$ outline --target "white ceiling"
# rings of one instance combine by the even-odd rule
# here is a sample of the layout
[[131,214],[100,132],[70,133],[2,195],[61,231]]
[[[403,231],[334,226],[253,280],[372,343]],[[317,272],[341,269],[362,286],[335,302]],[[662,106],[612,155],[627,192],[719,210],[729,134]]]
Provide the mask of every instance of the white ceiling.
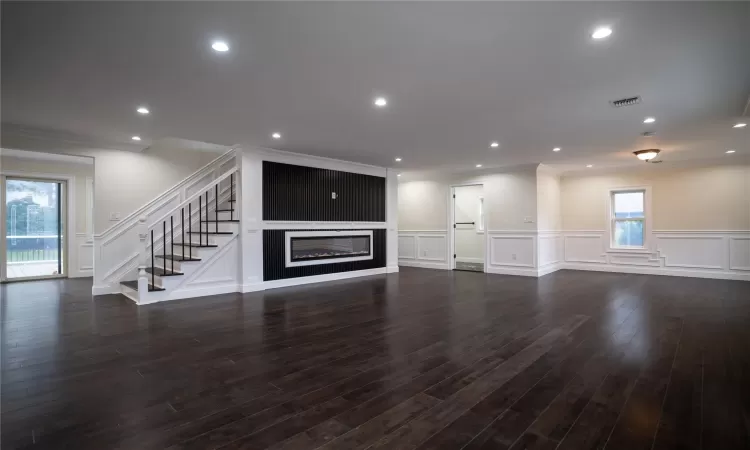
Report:
[[[231,145],[249,144],[408,170],[466,170],[481,162],[486,168],[540,162],[570,171],[592,162],[598,167],[638,163],[630,152],[643,147],[660,147],[665,161],[720,158],[727,148],[736,148],[739,156],[750,151],[750,128],[731,129],[744,112],[750,92],[750,2],[594,2],[400,3],[82,2],[2,4],[2,119],[5,123],[70,132],[129,145],[131,135],[143,136],[142,144],[169,137]],[[642,104],[617,109],[609,106],[610,99],[642,95]],[[608,24],[615,30],[607,40],[595,41],[589,37],[594,26]],[[224,38],[232,49],[220,55],[209,48],[214,38]],[[374,95],[388,96],[389,106],[381,110],[371,106]],[[148,117],[134,113],[142,103],[152,110]],[[658,132],[655,138],[638,138],[646,129]],[[652,127],[641,123],[646,116],[657,117]],[[274,130],[283,133],[280,141],[269,138]],[[501,143],[498,149],[488,148],[493,139]]]

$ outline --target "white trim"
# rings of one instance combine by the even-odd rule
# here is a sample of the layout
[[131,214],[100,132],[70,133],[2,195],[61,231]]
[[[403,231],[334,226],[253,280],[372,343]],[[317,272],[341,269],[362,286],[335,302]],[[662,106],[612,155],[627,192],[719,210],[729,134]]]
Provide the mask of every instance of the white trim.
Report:
[[22,159],[41,160],[62,162],[70,164],[94,165],[94,157],[79,156],[56,153],[49,153],[38,151],[32,151],[7,148],[1,148],[0,153],[5,156]]
[[[347,231],[343,230],[328,230],[324,231],[289,231],[285,232],[285,267],[293,267],[330,264],[344,262],[350,262],[368,260],[372,260],[374,256],[373,249],[373,230],[367,230]],[[296,237],[369,237],[369,251],[368,255],[360,256],[334,258],[319,260],[293,262],[291,254],[291,240]]]
[[409,260],[399,259],[399,266],[412,267],[432,269],[447,270],[451,270],[451,269],[446,262],[440,263],[433,263],[413,260]]
[[456,262],[473,263],[479,263],[483,264],[485,259],[481,258],[476,258],[458,257],[454,259]]
[[317,168],[329,169],[376,176],[386,178],[387,174],[387,169],[382,167],[323,157],[283,151],[270,148],[250,146],[243,147],[243,151],[258,154],[262,160],[287,164]]
[[400,234],[447,234],[447,230],[398,230],[399,235]]
[[537,270],[533,268],[515,268],[505,267],[491,266],[489,267],[485,267],[485,272],[488,273],[502,275],[509,275],[520,276],[537,277],[539,276]]
[[569,263],[564,263],[562,268],[572,270],[596,271],[605,272],[630,273],[634,274],[655,275],[703,278],[750,281],[750,274],[736,273],[725,271],[713,271],[709,272],[700,270],[686,270],[649,267],[648,268],[639,266],[635,267],[621,266],[596,265]]
[[341,272],[331,274],[319,275],[278,280],[268,281],[263,282],[263,289],[271,289],[308,284],[315,283],[347,279],[359,277],[386,274],[388,270],[384,267],[382,268],[378,268],[355,271]]

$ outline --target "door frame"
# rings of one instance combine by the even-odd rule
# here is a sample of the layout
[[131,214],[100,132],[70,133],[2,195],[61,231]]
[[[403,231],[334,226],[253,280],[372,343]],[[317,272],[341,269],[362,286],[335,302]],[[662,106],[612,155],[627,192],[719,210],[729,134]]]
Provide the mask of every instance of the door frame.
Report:
[[6,194],[5,181],[9,178],[16,178],[36,180],[50,182],[57,182],[65,184],[64,206],[65,210],[65,226],[63,236],[64,257],[61,262],[63,269],[63,274],[40,277],[30,277],[7,279],[7,264],[3,263],[0,269],[0,282],[30,281],[35,280],[67,278],[70,274],[70,260],[75,240],[70,237],[75,235],[76,226],[75,217],[75,177],[70,175],[34,172],[8,171],[1,171],[0,176],[0,213],[3,218],[0,222],[0,258],[5,259],[6,252],[5,199]]
[[[455,222],[455,189],[460,187],[481,186],[483,191],[483,198],[485,198],[484,191],[484,183],[462,183],[460,184],[451,184],[448,193],[448,248],[449,252],[447,256],[449,261],[449,266],[450,270],[455,270],[456,263],[455,252],[455,230],[454,226]],[[483,270],[486,274],[488,265],[488,238],[487,221],[488,213],[487,202],[483,202],[483,213],[484,219],[482,224],[484,229],[483,238],[484,256]]]

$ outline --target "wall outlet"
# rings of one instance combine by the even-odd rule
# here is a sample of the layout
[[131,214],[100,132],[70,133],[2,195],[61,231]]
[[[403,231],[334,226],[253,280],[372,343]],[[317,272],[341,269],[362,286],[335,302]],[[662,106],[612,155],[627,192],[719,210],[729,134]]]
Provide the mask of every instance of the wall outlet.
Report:
[[517,259],[517,255],[516,254],[512,254],[512,260],[516,261],[515,260]]
[[428,251],[427,250],[423,250],[423,256],[427,256],[428,255]]
[[523,222],[526,223],[534,223],[533,219],[532,218],[527,216],[526,218],[525,216]]
[[331,198],[335,200],[337,197],[337,196],[336,192],[332,192],[331,197]]
[[120,213],[118,212],[111,212],[109,218],[110,221],[119,221],[120,219]]

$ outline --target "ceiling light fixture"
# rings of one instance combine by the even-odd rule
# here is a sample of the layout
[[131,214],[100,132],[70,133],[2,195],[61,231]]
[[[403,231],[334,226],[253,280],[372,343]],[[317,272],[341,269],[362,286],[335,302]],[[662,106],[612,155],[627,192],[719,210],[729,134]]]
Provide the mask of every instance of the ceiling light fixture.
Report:
[[495,148],[499,147],[499,143],[497,142],[492,142],[490,145],[490,147]]
[[282,137],[280,133],[276,132],[275,132],[270,136],[274,139],[280,139]]
[[729,150],[725,152],[728,154],[732,154],[735,153],[735,150],[731,149],[733,150]]
[[553,148],[554,153],[555,152],[558,152],[562,150],[560,149],[562,148],[557,147]]
[[476,166],[477,168],[481,168],[482,166],[482,164],[477,164]]
[[398,157],[396,157],[395,160],[397,162],[401,162],[402,160],[402,158]]
[[400,177],[401,176],[400,172],[398,175],[397,173],[397,177]]
[[591,36],[594,39],[603,39],[611,35],[612,33],[612,29],[608,27],[604,26],[605,27],[600,27],[594,30],[594,31]]
[[650,124],[655,122],[655,118],[653,117],[648,117],[644,119],[643,123]]
[[589,168],[592,168],[593,166],[594,165],[590,164],[585,167]]
[[226,52],[230,49],[227,43],[223,41],[214,41],[212,44],[212,49],[218,52]]
[[747,124],[745,123],[738,123],[734,125],[733,128],[743,128],[747,126]]
[[138,136],[132,136],[132,140],[137,141],[141,141],[141,138]]
[[378,97],[374,99],[374,102],[373,102],[376,107],[385,107],[387,104],[387,99],[383,97]]
[[138,113],[141,114],[146,115],[150,113],[149,109],[145,107],[139,107],[137,110]]
[[649,162],[655,158],[659,155],[660,151],[659,149],[645,149],[643,150],[635,151],[634,154],[639,159],[646,162]]

